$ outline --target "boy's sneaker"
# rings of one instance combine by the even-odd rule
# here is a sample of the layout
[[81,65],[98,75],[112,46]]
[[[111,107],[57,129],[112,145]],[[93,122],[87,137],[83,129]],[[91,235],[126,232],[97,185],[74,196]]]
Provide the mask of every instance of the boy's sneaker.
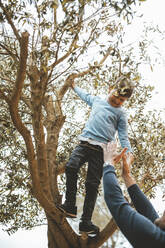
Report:
[[77,207],[75,206],[71,206],[67,205],[64,203],[65,204],[58,205],[57,208],[63,212],[66,216],[66,217],[71,218],[76,218],[77,216]]
[[88,221],[84,221],[82,220],[79,224],[79,232],[82,233],[84,232],[88,234],[98,234],[99,232],[99,227],[98,227],[91,222],[90,220]]

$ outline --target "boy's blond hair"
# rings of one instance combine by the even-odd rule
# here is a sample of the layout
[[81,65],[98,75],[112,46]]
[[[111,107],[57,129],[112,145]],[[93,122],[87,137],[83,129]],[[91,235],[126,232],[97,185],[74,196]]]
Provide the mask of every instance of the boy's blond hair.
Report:
[[133,92],[134,86],[134,85],[130,79],[126,76],[120,76],[115,82],[113,89],[116,89],[115,95],[118,96],[120,96],[130,98]]

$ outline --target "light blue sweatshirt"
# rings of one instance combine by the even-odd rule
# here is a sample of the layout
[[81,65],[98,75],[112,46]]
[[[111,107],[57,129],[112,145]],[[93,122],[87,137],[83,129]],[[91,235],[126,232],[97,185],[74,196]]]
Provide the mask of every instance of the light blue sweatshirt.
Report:
[[123,108],[119,107],[120,108],[116,108],[110,105],[107,100],[100,98],[102,97],[96,96],[90,95],[90,94],[80,88],[76,86],[74,90],[80,98],[84,101],[91,107],[92,107],[91,111],[90,116],[80,136],[80,140],[82,136],[83,137],[87,138],[103,143],[107,143],[111,141],[115,141],[115,135],[117,131],[118,133],[119,138],[122,148],[127,147],[128,151],[132,152],[131,146],[128,138],[127,125],[127,118]]

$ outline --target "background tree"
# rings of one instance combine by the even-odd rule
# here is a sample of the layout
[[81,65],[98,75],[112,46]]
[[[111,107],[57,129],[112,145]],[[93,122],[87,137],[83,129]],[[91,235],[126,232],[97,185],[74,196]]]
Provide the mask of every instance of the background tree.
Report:
[[[119,3],[115,1],[36,1],[0,1],[0,19],[1,23],[0,52],[1,61],[0,66],[1,72],[0,76],[1,134],[1,148],[0,152],[1,168],[1,210],[0,219],[10,233],[21,227],[29,228],[46,220],[48,224],[48,244],[49,248],[62,247],[99,247],[109,238],[116,229],[113,219],[106,223],[98,237],[91,239],[82,240],[75,232],[58,210],[55,205],[61,201],[61,193],[63,189],[63,176],[59,178],[65,169],[64,165],[76,141],[76,136],[81,130],[89,112],[84,105],[69,88],[73,80],[93,94],[104,94],[120,74],[127,73],[137,86],[135,95],[126,107],[131,111],[130,124],[130,138],[137,159],[134,172],[139,182],[143,183],[145,189],[150,195],[154,195],[154,186],[162,182],[164,175],[162,160],[163,135],[164,127],[160,119],[155,118],[153,113],[146,113],[144,107],[147,99],[151,97],[151,87],[141,85],[138,70],[138,65],[143,62],[146,46],[140,45],[139,50],[144,55],[136,59],[131,46],[125,49],[121,48],[124,31],[122,25],[124,21],[130,22],[134,14],[134,6],[140,1],[129,1],[124,0]],[[84,193],[83,188],[80,187],[80,194]],[[80,172],[85,175],[85,168]],[[79,185],[83,185],[83,177]],[[76,115],[79,114],[79,121]]]

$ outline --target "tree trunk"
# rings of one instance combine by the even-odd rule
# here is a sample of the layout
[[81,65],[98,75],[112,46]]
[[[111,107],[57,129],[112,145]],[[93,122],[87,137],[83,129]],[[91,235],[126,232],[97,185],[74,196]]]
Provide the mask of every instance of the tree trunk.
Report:
[[47,215],[48,225],[48,248],[98,248],[114,233],[117,228],[117,227],[113,219],[109,222],[107,226],[95,237],[89,237],[86,235],[79,236],[72,228],[68,222],[64,217],[61,218],[61,222],[59,223],[53,220]]

